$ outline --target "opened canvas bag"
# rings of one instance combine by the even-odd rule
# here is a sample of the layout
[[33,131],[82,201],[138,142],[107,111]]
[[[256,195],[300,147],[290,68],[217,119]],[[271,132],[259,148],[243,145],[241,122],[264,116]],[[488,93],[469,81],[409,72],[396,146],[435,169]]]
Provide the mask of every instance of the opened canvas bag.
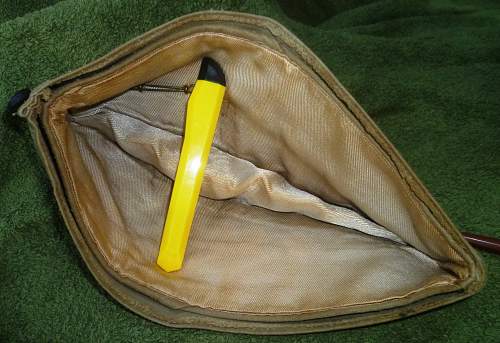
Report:
[[[147,33],[86,66],[37,87],[17,113],[27,119],[51,181],[63,217],[80,254],[99,284],[122,305],[147,318],[163,325],[260,334],[282,334],[321,331],[369,325],[409,316],[463,299],[479,291],[485,279],[481,261],[381,131],[318,58],[292,34],[273,20],[246,14],[210,11],[181,17]],[[206,170],[182,269],[168,274],[155,264],[182,143],[186,108],[190,86],[195,82],[202,58],[208,56],[219,62],[226,76],[226,92]],[[144,84],[184,89],[177,92],[144,91],[137,87]]]

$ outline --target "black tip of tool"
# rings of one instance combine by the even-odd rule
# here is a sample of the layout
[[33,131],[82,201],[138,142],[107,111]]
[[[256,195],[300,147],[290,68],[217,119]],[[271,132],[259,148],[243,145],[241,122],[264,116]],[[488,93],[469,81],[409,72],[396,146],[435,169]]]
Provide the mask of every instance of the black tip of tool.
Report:
[[220,84],[221,85],[226,86],[225,76],[223,70],[217,62],[212,59],[208,57],[204,57],[201,64],[200,71],[198,76],[198,80],[205,80]]

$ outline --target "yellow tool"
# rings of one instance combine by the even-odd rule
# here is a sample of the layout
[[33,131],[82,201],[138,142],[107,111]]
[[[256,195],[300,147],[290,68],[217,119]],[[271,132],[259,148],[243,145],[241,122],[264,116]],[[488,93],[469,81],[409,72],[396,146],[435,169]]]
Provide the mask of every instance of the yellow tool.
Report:
[[205,57],[202,61],[198,78],[188,101],[184,137],[180,158],[163,232],[157,263],[161,268],[168,272],[176,271],[181,269],[192,223],[205,169],[209,154],[225,91],[225,76],[220,66],[212,59]]

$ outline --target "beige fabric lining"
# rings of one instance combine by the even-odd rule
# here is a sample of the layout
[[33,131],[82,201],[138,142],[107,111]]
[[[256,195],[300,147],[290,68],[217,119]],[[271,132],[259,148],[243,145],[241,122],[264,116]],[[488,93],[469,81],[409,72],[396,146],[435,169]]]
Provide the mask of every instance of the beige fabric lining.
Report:
[[[74,180],[75,193],[91,234],[111,267],[123,276],[194,306],[229,311],[266,314],[317,311],[402,298],[433,287],[448,286],[456,282],[453,272],[460,260],[436,229],[434,222],[408,190],[388,159],[366,133],[337,105],[336,100],[284,56],[258,45],[226,35],[204,34],[188,37],[112,76],[88,86],[70,90],[56,101],[52,108],[52,124]],[[69,109],[92,105],[134,85],[164,75],[153,81],[160,84],[181,85],[194,82],[201,55],[210,55],[220,62],[227,74],[228,86],[225,102],[208,166],[183,269],[178,273],[165,274],[155,264],[167,204],[180,148],[186,97],[183,93],[142,93],[131,91],[69,116],[63,116]]]

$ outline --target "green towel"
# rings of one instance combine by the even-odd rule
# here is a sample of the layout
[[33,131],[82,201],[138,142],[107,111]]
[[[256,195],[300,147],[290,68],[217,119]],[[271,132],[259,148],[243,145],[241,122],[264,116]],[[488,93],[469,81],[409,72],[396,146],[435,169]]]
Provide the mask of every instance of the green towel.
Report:
[[[0,6],[0,103],[3,107],[15,91],[27,86],[31,87],[91,61],[130,39],[158,25],[184,14],[205,9],[222,9],[249,12],[272,17],[282,23],[306,43],[327,65],[381,127],[458,226],[471,232],[500,236],[500,3],[496,1],[356,1],[342,0],[304,1],[206,1],[102,0],[80,1],[3,0]],[[288,342],[291,337],[258,337],[162,327],[130,312],[113,300],[98,286],[80,258],[60,216],[47,178],[35,151],[24,120],[3,115],[0,124],[0,342],[107,341]],[[348,342],[500,342],[500,256],[482,253],[488,268],[488,283],[481,293],[465,301],[408,319],[366,328],[292,337],[299,342],[325,341]]]

